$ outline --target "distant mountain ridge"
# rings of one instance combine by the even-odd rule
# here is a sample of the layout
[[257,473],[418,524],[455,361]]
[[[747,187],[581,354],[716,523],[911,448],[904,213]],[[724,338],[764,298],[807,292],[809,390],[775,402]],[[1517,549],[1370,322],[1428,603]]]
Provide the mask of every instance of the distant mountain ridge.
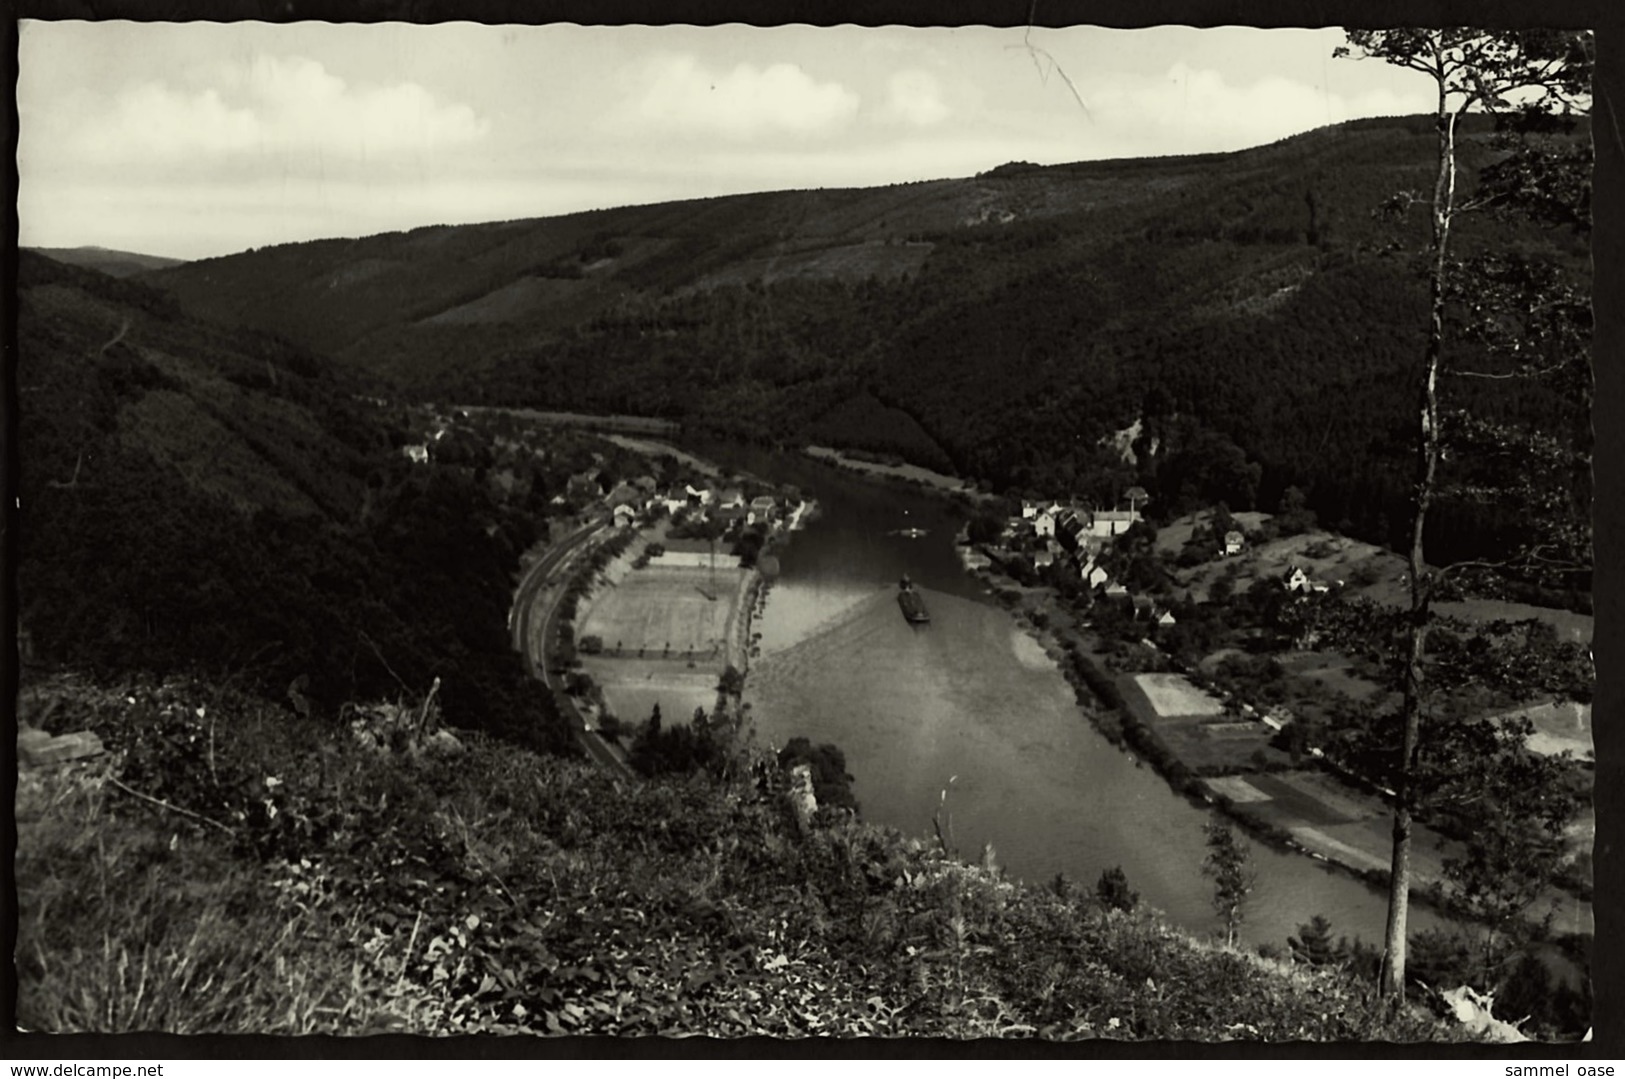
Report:
[[110,249],[97,246],[87,246],[72,248],[35,248],[27,249],[60,262],[97,270],[114,277],[128,277],[151,271],[185,264],[185,260]]
[[[1307,187],[1322,185],[1327,208],[1342,201],[1332,189],[1349,185],[1334,170],[1374,172],[1353,187],[1386,191],[1388,178],[1417,179],[1432,140],[1427,117],[1349,123],[1236,153],[1083,162],[1050,166],[1007,165],[975,177],[924,181],[874,188],[785,191],[706,198],[474,225],[434,226],[355,239],[330,239],[274,246],[159,270],[149,280],[175,294],[188,309],[203,316],[270,329],[410,386],[434,381],[461,348],[488,353],[551,337],[629,302],[750,283],[896,280],[921,272],[940,236],[977,228],[1053,222],[1053,238],[1108,240],[1142,233],[1148,221],[1182,214],[1195,198],[1208,198],[1242,229],[1254,218],[1257,232],[1293,233],[1301,244],[1310,231],[1331,231],[1304,202]],[[1260,179],[1293,183],[1286,208],[1247,195]]]
[[[1239,152],[1038,166],[1012,161],[975,176],[862,189],[778,191],[286,245],[161,269],[142,276],[196,316],[273,331],[326,354],[394,394],[438,400],[663,417],[707,433],[771,443],[815,442],[890,454],[995,484],[1107,500],[1137,482],[1170,508],[1178,500],[1270,509],[1295,485],[1325,521],[1377,542],[1393,541],[1409,495],[1407,369],[1420,353],[1428,295],[1406,253],[1426,246],[1426,214],[1379,215],[1397,192],[1428,190],[1436,146],[1433,118],[1414,115],[1347,122]],[[1508,246],[1558,260],[1581,288],[1590,288],[1587,241],[1481,214],[1461,218],[1451,244],[1458,255]],[[1589,418],[1544,390],[1491,403],[1492,386],[1461,391],[1508,421],[1546,425],[1585,440]],[[1442,515],[1434,534],[1472,558],[1494,529],[1489,508]],[[1461,190],[1495,154],[1492,119],[1469,117],[1458,136]],[[1140,419],[1146,450],[1131,474],[1101,444]]]

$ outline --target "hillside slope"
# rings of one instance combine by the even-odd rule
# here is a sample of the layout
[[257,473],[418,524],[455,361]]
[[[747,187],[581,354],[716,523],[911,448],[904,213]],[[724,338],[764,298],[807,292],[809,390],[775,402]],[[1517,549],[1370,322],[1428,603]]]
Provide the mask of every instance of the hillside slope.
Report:
[[[1096,243],[1155,234],[1221,232],[1252,241],[1313,245],[1367,234],[1363,210],[1394,188],[1423,177],[1430,128],[1413,120],[1344,125],[1242,153],[1084,163],[1049,167],[1006,165],[977,177],[857,189],[771,192],[604,210],[569,215],[277,246],[168,268],[150,278],[198,314],[267,328],[411,384],[462,358],[505,348],[586,322],[628,300],[752,283],[887,280],[914,274],[930,259],[935,238],[965,229],[1047,221],[1043,245],[1065,259]],[[990,286],[1041,268],[1025,255],[985,269]]]
[[34,248],[30,250],[59,262],[96,270],[114,277],[127,277],[150,271],[183,264],[186,260],[88,246],[75,248]]
[[[145,278],[200,316],[274,329],[413,394],[444,400],[657,415],[709,432],[773,443],[835,440],[1009,487],[1110,501],[1138,482],[1170,513],[1223,499],[1234,508],[1271,508],[1295,485],[1322,519],[1375,542],[1393,542],[1409,496],[1407,370],[1425,341],[1427,289],[1406,251],[1424,243],[1425,214],[1388,218],[1373,212],[1399,191],[1426,189],[1435,141],[1430,117],[1354,121],[1237,153],[1040,167],[1011,162],[977,177],[862,190],[776,192],[272,248],[163,270]],[[1584,387],[1461,386],[1462,400],[1512,425],[1540,425],[1581,446],[1590,440]],[[1590,287],[1585,236],[1537,229],[1487,215],[1467,215],[1456,230],[1453,249],[1464,258],[1492,246],[1556,262],[1582,292]],[[1508,523],[1494,506],[1441,506],[1433,536],[1440,561],[1491,554]],[[1487,121],[1474,118],[1461,136],[1462,190],[1496,153]],[[1102,441],[1140,420],[1142,443],[1127,466]],[[1589,490],[1577,474],[1570,507],[1583,515]]]
[[[467,734],[460,748],[371,749],[329,723],[296,720],[243,695],[188,682],[101,689],[72,678],[38,684],[24,700],[25,719],[98,732],[116,756],[66,770],[24,772],[18,789],[18,1020],[30,1031],[648,1035],[1327,1041],[1462,1041],[1467,1033],[1415,1006],[1390,1013],[1344,971],[1263,960],[1188,937],[1149,912],[1108,911],[1090,892],[1030,887],[944,856],[932,846],[822,810],[800,825],[786,797],[788,779],[772,759],[737,755],[725,770],[656,778],[624,790],[587,765],[537,756]],[[369,706],[356,714],[386,725],[396,710]],[[194,748],[227,730],[205,762]]]
[[567,737],[529,687],[502,630],[518,558],[546,526],[529,505],[509,504],[464,465],[413,464],[399,450],[415,420],[357,399],[352,378],[300,347],[266,334],[226,329],[182,317],[169,297],[141,285],[21,252],[18,295],[20,518],[17,576],[26,659],[111,672],[198,672],[329,706],[441,678],[472,723],[538,746],[563,745]]

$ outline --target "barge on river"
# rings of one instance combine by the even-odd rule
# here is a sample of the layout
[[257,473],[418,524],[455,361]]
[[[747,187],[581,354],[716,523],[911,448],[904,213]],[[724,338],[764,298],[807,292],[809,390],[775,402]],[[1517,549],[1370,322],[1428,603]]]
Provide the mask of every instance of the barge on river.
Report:
[[919,594],[915,589],[909,577],[905,574],[901,579],[898,601],[906,620],[913,624],[929,623],[930,617]]

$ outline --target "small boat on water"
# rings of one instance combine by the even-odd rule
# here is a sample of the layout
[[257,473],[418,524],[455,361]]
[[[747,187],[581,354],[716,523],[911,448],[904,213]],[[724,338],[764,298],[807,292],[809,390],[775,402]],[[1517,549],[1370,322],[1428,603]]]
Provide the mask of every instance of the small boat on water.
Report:
[[907,528],[896,530],[893,534],[913,539],[920,538],[928,534],[928,530],[916,527]]
[[921,624],[930,622],[930,616],[912,582],[906,574],[901,579],[898,600],[906,620],[913,624]]

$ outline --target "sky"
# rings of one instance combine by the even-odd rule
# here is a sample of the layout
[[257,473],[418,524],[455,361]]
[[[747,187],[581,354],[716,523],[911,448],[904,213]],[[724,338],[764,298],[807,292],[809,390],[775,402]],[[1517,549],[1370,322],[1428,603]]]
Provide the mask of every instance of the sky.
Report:
[[754,191],[876,185],[972,175],[1013,159],[1040,163],[1237,150],[1356,117],[1430,111],[1429,80],[1379,62],[1331,58],[1343,35],[1337,29],[768,27],[627,26],[50,22],[24,21],[19,29],[19,243],[31,247],[97,246],[188,259],[313,238],[369,235],[424,226],[542,217],[589,209]]

